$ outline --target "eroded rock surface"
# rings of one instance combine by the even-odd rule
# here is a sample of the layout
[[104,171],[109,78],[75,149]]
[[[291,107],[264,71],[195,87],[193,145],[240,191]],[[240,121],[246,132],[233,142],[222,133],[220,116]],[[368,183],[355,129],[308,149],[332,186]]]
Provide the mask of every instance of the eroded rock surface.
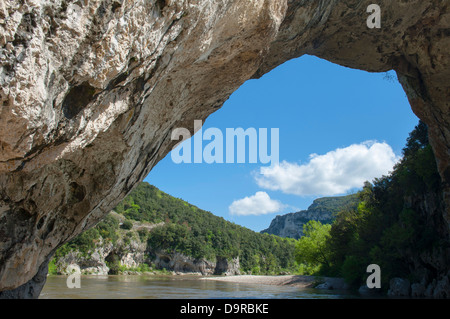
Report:
[[312,54],[342,65],[374,72],[396,70],[414,111],[430,127],[430,137],[444,183],[447,208],[443,219],[449,224],[450,190],[450,139],[449,82],[450,14],[447,1],[429,0],[378,0],[382,13],[382,28],[370,30],[366,24],[368,6],[373,1],[301,0],[83,0],[21,1],[3,0],[0,6],[0,291],[24,287],[16,296],[36,296],[29,291],[38,291],[39,280],[33,281],[57,247],[99,221],[169,152],[174,143],[170,138],[173,129],[179,127],[193,128],[194,119],[203,119],[222,106],[229,96],[248,79],[259,77],[285,61],[306,54]]
[[203,259],[197,259],[177,253],[158,252],[154,261],[155,266],[160,269],[168,269],[176,273],[192,273],[205,276],[212,275],[240,275],[240,267],[239,258],[233,259],[228,261],[226,258],[218,258],[214,261]]

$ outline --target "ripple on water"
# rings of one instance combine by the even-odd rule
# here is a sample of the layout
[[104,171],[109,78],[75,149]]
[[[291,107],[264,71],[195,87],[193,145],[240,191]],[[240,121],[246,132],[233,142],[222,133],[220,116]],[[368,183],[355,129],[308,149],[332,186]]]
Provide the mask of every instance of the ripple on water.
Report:
[[81,288],[69,289],[66,284],[67,276],[49,276],[40,296],[41,299],[158,299],[321,299],[356,298],[354,296],[333,291],[329,291],[306,288],[300,288],[293,286],[283,286],[252,284],[246,284],[230,282],[209,280],[200,280],[200,277],[182,276],[81,276]]

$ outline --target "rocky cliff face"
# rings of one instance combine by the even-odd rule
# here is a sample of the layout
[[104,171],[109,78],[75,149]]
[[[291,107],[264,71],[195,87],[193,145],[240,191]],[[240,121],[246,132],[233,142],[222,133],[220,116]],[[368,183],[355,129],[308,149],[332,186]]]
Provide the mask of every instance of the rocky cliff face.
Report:
[[154,263],[157,268],[161,269],[161,268],[170,270],[176,273],[194,273],[202,275],[240,275],[240,270],[239,257],[230,261],[224,258],[219,258],[215,261],[211,261],[203,259],[197,259],[177,253],[172,253],[158,252]]
[[56,273],[66,275],[72,274],[74,270],[82,274],[87,275],[108,275],[110,269],[107,265],[106,258],[110,254],[111,250],[111,246],[109,245],[106,247],[99,247],[95,249],[91,252],[89,254],[85,255],[78,251],[72,251],[63,257],[56,261]]
[[332,215],[327,213],[323,214],[312,214],[307,210],[291,213],[280,216],[276,216],[272,221],[269,227],[261,232],[276,235],[282,237],[287,237],[291,238],[298,239],[303,236],[303,227],[307,222],[311,220],[315,220],[319,221],[323,223],[331,223],[332,219]]
[[[152,269],[156,270],[163,269],[177,273],[187,273],[203,275],[235,275],[240,274],[240,268],[239,257],[231,260],[224,258],[218,257],[214,260],[198,259],[175,252],[170,252],[158,250],[156,251],[149,245],[145,238],[143,239],[138,235],[141,230],[150,231],[155,228],[163,226],[164,223],[151,225],[134,222],[133,228],[129,230],[119,230],[119,238],[113,242],[102,237],[94,240],[95,243],[93,247],[87,251],[80,246],[71,247],[70,250],[55,257],[53,261],[56,274],[61,274],[66,275],[70,274],[75,270],[85,275],[98,275],[140,273],[141,269],[147,270]],[[121,216],[113,213],[116,216]]]
[[450,178],[449,45],[450,15],[447,2],[438,0],[378,1],[382,11],[382,26],[379,30],[366,28],[367,8],[373,1],[235,0],[159,0],[25,1],[4,0],[0,5],[0,291],[17,289],[17,296],[36,295],[43,283],[39,276],[57,247],[96,223],[120,201],[170,150],[174,143],[170,138],[172,129],[179,127],[193,128],[194,119],[203,119],[222,106],[229,96],[248,79],[259,77],[285,61],[306,54],[312,54],[345,66],[376,72],[396,70],[414,111],[430,127],[430,137],[444,184],[447,208],[444,219],[449,228]]
[[[141,269],[143,265],[147,265],[149,269],[164,269],[172,272],[176,274],[196,274],[205,276],[212,275],[240,275],[240,267],[239,258],[228,261],[225,257],[214,261],[203,259],[197,259],[178,253],[170,253],[164,252],[150,253],[145,246],[137,242],[130,243],[136,246],[134,250],[128,247],[124,247],[108,245],[106,247],[101,245],[85,255],[78,251],[72,251],[63,257],[56,260],[56,274],[69,275],[75,270],[84,275],[138,274],[141,273],[135,269]],[[114,267],[119,266],[125,270],[119,270]],[[110,267],[113,262],[117,262],[117,264]],[[150,255],[155,255],[155,258],[150,258]]]
[[273,234],[282,237],[286,237],[298,239],[303,236],[303,225],[312,220],[316,220],[322,223],[331,223],[334,219],[334,214],[338,212],[342,209],[356,205],[357,201],[357,195],[349,195],[347,196],[321,198],[314,200],[313,204],[308,209],[293,213],[286,214],[281,216],[276,216],[272,221],[269,227],[260,233],[264,233]]

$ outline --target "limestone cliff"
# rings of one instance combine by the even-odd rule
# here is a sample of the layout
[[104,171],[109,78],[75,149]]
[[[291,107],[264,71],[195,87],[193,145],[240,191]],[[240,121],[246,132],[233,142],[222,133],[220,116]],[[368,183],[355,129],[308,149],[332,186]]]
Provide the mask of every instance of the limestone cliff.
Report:
[[202,259],[197,259],[177,253],[158,252],[156,254],[156,258],[154,262],[155,267],[159,269],[167,269],[177,273],[195,273],[201,275],[240,275],[240,269],[239,258],[228,260],[224,258],[219,258],[213,261]]
[[[74,269],[85,275],[95,275],[138,274],[145,272],[151,273],[161,269],[177,273],[187,273],[203,275],[235,275],[240,274],[240,268],[239,257],[229,260],[222,257],[217,257],[213,260],[208,260],[204,258],[194,258],[175,251],[168,252],[151,247],[142,232],[147,234],[158,227],[163,227],[165,223],[154,224],[142,223],[134,221],[131,229],[115,229],[117,237],[113,242],[109,237],[110,233],[92,240],[89,249],[79,241],[70,246],[58,251],[51,262],[54,274],[70,275]],[[125,221],[122,215],[111,212],[108,217]]]
[[314,200],[313,204],[306,210],[277,216],[273,219],[269,227],[261,232],[276,235],[278,236],[298,239],[303,236],[303,225],[312,220],[320,221],[322,224],[331,223],[334,219],[334,214],[338,213],[341,209],[349,208],[357,204],[357,195],[349,195],[337,197],[321,198]]
[[430,127],[430,138],[444,185],[444,194],[447,207],[444,219],[449,228],[450,182],[449,47],[450,14],[447,0],[379,0],[382,11],[382,28],[370,29],[366,26],[367,8],[373,1],[303,0],[137,0],[133,1],[111,0],[69,1],[3,0],[0,5],[0,291],[17,289],[17,296],[35,296],[43,285],[42,274],[50,257],[59,246],[95,224],[121,200],[170,150],[174,143],[170,138],[172,129],[179,127],[193,128],[194,119],[203,119],[222,106],[229,96],[248,79],[259,77],[285,61],[306,54],[311,54],[345,66],[376,72],[396,70],[414,111]]

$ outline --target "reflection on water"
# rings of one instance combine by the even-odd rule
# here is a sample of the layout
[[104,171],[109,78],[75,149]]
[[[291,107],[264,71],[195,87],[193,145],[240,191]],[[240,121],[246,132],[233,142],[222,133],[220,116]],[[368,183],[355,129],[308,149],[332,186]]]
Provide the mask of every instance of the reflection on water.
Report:
[[199,277],[189,276],[81,276],[81,288],[69,289],[66,284],[67,276],[49,276],[40,297],[42,299],[169,299],[230,299],[234,298],[243,299],[253,298],[264,299],[283,299],[352,298],[352,296],[336,292],[312,289],[305,289],[289,286],[281,286],[235,283],[210,280],[203,280]]

